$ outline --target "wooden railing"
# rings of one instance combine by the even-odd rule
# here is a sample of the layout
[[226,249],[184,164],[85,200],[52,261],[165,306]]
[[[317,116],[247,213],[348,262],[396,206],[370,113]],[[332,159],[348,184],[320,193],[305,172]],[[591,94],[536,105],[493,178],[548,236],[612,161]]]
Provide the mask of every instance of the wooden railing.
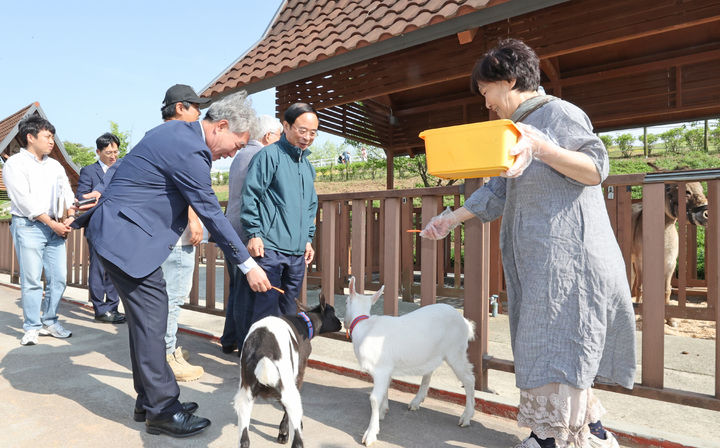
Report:
[[[641,174],[609,177],[604,184],[606,206],[630,275],[632,186],[641,186],[645,214],[643,225],[643,302],[635,308],[643,320],[642,343],[642,381],[632,390],[599,385],[595,387],[720,411],[720,360],[718,295],[720,279],[720,171],[690,172],[670,178]],[[463,185],[433,188],[320,195],[315,244],[317,259],[309,268],[301,300],[305,300],[305,288],[319,285],[323,291],[342,293],[349,275],[355,275],[357,290],[374,290],[385,284],[384,314],[398,315],[398,300],[412,300],[419,295],[421,305],[435,303],[437,297],[463,297],[464,316],[476,322],[477,339],[470,344],[469,355],[475,367],[478,390],[488,390],[488,369],[514,372],[512,361],[495,358],[488,351],[489,294],[504,296],[499,240],[499,220],[490,224],[474,219],[455,229],[449,238],[438,242],[421,239],[405,230],[421,228],[447,204],[455,208],[463,203],[464,197],[481,186],[481,180],[473,179]],[[664,320],[665,316],[716,321],[714,395],[664,388]],[[675,281],[678,304],[665,306],[663,272],[664,183],[679,183],[682,192],[687,181],[707,181],[709,222],[705,232],[705,279],[697,279],[696,229],[686,220],[684,194],[680,194],[678,211],[680,235],[679,276]],[[222,255],[213,244],[202,244],[197,252],[193,286],[187,308],[222,315],[229,282]],[[68,238],[68,285],[87,286],[87,247],[81,232],[75,232]],[[7,221],[0,224],[0,269],[12,274],[13,281],[17,281],[17,270]],[[688,288],[704,289],[707,299],[706,307],[688,307]],[[327,301],[334,303],[334,294],[326,294]]]

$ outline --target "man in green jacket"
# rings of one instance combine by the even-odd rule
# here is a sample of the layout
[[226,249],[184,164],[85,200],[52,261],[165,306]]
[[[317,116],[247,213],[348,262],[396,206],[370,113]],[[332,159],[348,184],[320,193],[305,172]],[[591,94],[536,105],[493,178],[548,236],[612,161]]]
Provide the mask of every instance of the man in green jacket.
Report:
[[266,292],[253,292],[243,277],[241,286],[240,301],[246,300],[252,313],[248,326],[264,317],[297,313],[295,299],[299,297],[306,266],[314,259],[314,250],[311,243],[315,233],[315,223],[318,201],[314,186],[315,170],[307,159],[309,147],[317,135],[319,122],[316,112],[312,106],[304,103],[295,103],[286,110],[283,117],[283,134],[279,141],[264,148],[254,156],[249,166],[242,193],[241,222],[248,242],[247,247],[250,254],[265,271],[271,284],[285,292],[272,289]]

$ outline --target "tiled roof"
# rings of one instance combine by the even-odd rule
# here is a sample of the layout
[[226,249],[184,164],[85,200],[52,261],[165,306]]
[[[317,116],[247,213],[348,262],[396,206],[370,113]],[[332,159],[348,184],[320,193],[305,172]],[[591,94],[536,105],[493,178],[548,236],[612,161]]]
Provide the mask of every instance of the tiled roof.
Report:
[[[29,114],[37,114],[47,119],[38,102],[34,102],[6,118],[0,121],[0,155],[4,159],[10,156],[12,151],[18,151],[18,147],[17,140],[11,137],[18,124],[23,118]],[[50,154],[51,157],[59,161],[63,166],[70,181],[71,187],[76,188],[79,177],[79,171],[65,150],[57,135],[55,135],[55,144]],[[0,178],[0,190],[4,190],[5,186]]]
[[0,143],[4,140],[13,129],[21,120],[32,106],[38,104],[33,103],[4,119],[0,123]]
[[488,4],[489,0],[395,0],[391,1],[353,0],[287,0],[276,16],[262,40],[222,74],[203,92],[203,96],[210,96],[316,62],[407,33],[482,9]]

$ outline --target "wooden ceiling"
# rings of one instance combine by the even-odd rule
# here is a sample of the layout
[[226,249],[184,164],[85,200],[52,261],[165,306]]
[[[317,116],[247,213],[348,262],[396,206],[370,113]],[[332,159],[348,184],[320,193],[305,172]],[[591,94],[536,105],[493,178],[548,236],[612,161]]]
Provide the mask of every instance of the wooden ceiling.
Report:
[[601,131],[720,116],[720,3],[716,0],[574,0],[529,13],[346,66],[277,87],[276,105],[279,114],[296,101],[310,102],[320,110],[321,130],[384,148],[389,155],[416,154],[424,152],[423,142],[416,136],[424,129],[481,121],[489,119],[483,99],[470,93],[469,76],[476,61],[501,38],[518,37],[533,47],[540,57],[545,91],[574,103],[586,111],[597,131]]

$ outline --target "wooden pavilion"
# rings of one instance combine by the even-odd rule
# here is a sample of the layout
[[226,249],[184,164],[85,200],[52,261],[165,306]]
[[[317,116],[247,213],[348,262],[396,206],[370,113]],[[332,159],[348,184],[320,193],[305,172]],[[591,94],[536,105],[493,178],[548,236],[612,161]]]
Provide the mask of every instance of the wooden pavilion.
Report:
[[[418,134],[420,130],[492,119],[481,98],[469,92],[469,76],[476,60],[500,39],[508,37],[520,38],[534,48],[540,57],[545,91],[573,102],[585,110],[598,131],[720,116],[720,3],[714,0],[635,0],[631,2],[614,0],[403,0],[392,2],[361,0],[321,0],[313,2],[285,0],[260,41],[207,86],[201,95],[218,98],[242,89],[252,93],[275,87],[277,114],[298,100],[311,103],[320,111],[321,131],[384,148],[388,158],[425,152]],[[388,164],[388,188],[392,188],[392,164]]]
[[[20,145],[18,137],[18,126],[21,120],[33,114],[39,115],[44,118],[48,118],[38,102],[34,102],[2,120],[0,120],[0,156],[3,162],[20,150]],[[77,184],[79,179],[79,170],[65,150],[61,140],[55,135],[55,144],[50,154],[51,157],[59,161],[64,168],[73,189],[77,188]],[[0,172],[0,198],[6,195],[5,187],[2,181]]]

